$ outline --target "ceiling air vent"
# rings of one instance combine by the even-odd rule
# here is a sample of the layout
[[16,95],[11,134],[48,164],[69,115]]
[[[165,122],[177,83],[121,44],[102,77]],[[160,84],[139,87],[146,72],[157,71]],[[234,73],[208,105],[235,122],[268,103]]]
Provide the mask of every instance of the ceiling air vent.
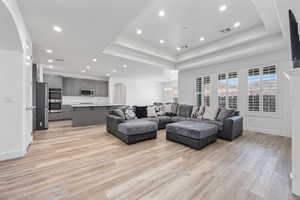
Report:
[[64,59],[58,59],[60,58],[56,59],[55,60],[55,61],[62,62],[64,62]]
[[180,48],[182,49],[186,49],[190,47],[187,45],[185,45]]
[[229,33],[231,30],[231,28],[226,28],[224,29],[223,29],[219,32],[226,34],[224,33]]

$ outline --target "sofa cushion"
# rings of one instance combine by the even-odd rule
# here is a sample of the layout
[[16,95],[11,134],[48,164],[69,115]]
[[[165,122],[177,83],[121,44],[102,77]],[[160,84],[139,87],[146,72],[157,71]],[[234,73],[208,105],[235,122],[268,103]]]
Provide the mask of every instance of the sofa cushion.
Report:
[[234,110],[232,109],[220,109],[218,114],[216,118],[217,121],[221,121],[225,120],[225,119],[233,116],[234,112]]
[[157,123],[141,119],[137,119],[133,120],[129,120],[124,123],[120,123],[118,126],[118,131],[126,135],[136,135],[143,134],[151,132],[156,131],[158,127]]
[[173,117],[172,118],[172,122],[176,123],[177,122],[183,121],[187,118],[179,116],[175,116]]
[[126,120],[138,119],[137,118],[133,107],[129,106],[125,108],[125,113],[124,111],[125,115]]
[[125,114],[123,110],[121,109],[114,109],[110,111],[110,114],[114,115],[121,118],[123,120],[127,119],[125,118]]
[[146,118],[141,118],[141,119],[149,121],[154,122],[158,124],[159,123],[159,119],[156,117],[148,117]]
[[160,116],[158,117],[159,123],[160,124],[164,124],[171,123],[172,122],[172,118],[168,116]]
[[179,105],[178,114],[178,116],[185,117],[191,117],[191,115],[193,107],[192,105]]
[[223,131],[223,121],[211,120],[202,120],[199,122],[203,123],[216,125],[217,126],[219,131]]
[[147,116],[147,106],[136,106],[135,109],[135,113],[138,119],[139,118],[146,118]]
[[199,140],[215,134],[218,132],[218,129],[216,125],[211,124],[201,123],[193,121],[183,121],[181,122],[170,124],[167,125],[166,129],[168,133],[172,133]]

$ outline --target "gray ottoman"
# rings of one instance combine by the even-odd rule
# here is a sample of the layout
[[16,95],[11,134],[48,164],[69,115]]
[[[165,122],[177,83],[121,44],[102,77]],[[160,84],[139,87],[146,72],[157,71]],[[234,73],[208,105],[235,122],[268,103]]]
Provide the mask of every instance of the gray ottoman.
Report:
[[192,148],[199,150],[203,148],[209,144],[215,142],[217,139],[218,128],[216,125],[203,123],[195,121],[182,121],[177,123],[169,124],[166,127],[166,138],[169,140],[184,144]]
[[157,134],[158,125],[154,122],[145,120],[137,119],[138,120],[133,120],[127,121],[124,123],[120,123],[118,126],[118,133],[116,136],[120,138],[121,140],[127,144],[132,144],[144,140],[156,138]]

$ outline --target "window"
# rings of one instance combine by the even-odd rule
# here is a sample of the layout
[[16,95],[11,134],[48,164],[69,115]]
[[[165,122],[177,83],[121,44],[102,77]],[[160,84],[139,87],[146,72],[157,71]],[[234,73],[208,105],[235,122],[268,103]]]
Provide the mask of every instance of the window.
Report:
[[238,105],[238,84],[239,84],[237,72],[232,72],[228,74],[228,108],[233,109],[237,109]]
[[[224,108],[227,106],[228,108],[233,109],[237,109],[238,103],[238,77],[237,72],[231,72],[227,74],[229,75],[225,74],[220,74],[218,77],[218,101],[219,107]],[[228,104],[227,102],[228,100]]]
[[[276,66],[268,66],[268,67],[249,69],[248,74],[248,110],[250,111],[254,111],[258,112],[262,110],[264,113],[265,112],[276,112],[276,105],[277,87],[277,83]],[[261,108],[261,101],[262,103],[262,109]]]
[[220,108],[225,108],[226,106],[227,87],[227,85],[226,74],[221,74],[219,75],[218,76],[218,104]]
[[204,80],[203,86],[204,85],[203,92],[204,94],[203,93],[204,99],[204,105],[209,107],[211,103],[211,81],[210,76],[206,76],[205,75]]
[[262,81],[262,85],[263,105],[263,112],[276,112],[276,104],[277,84],[276,66],[271,66],[269,67],[264,67],[263,70]]
[[201,106],[202,104],[202,77],[198,78],[196,80],[196,99],[197,105]]

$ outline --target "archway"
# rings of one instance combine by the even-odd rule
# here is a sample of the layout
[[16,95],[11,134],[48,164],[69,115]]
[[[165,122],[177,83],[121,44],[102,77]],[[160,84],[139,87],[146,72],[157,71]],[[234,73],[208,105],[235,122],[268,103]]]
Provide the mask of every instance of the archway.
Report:
[[117,83],[115,84],[114,85],[114,91],[113,100],[113,104],[119,104],[124,105],[126,104],[127,88],[125,84],[121,83]]

